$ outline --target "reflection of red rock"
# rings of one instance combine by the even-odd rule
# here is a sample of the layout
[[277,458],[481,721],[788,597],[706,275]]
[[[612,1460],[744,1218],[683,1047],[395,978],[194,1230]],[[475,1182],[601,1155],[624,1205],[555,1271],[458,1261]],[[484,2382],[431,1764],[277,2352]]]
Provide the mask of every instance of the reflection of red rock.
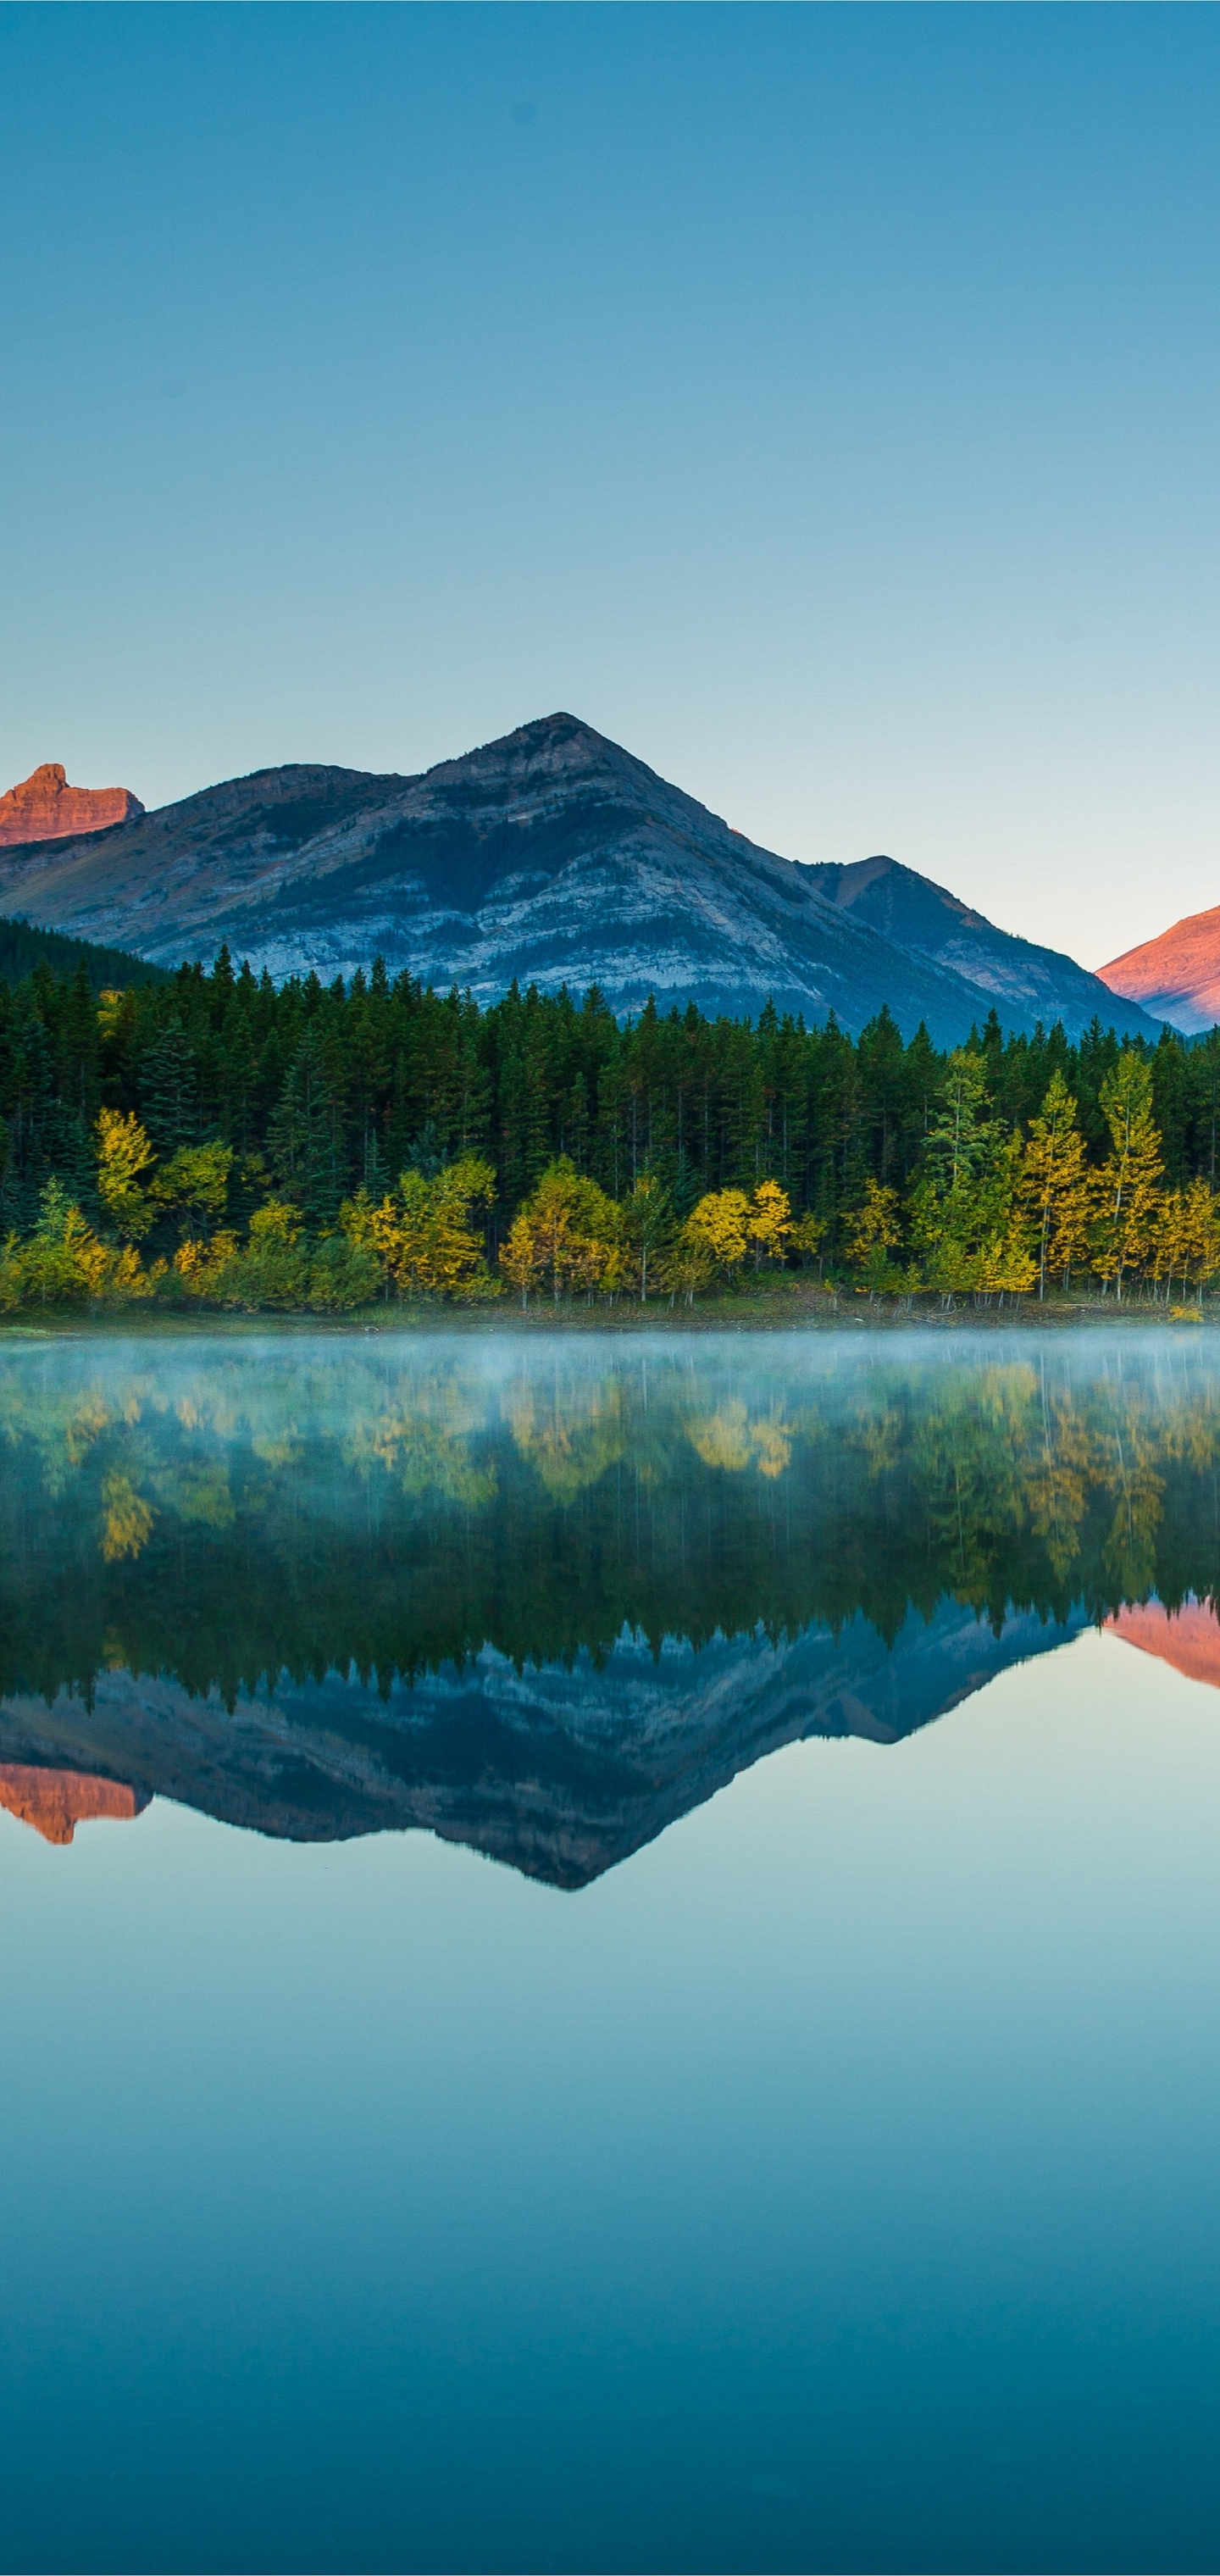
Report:
[[76,1823],[96,1818],[133,1819],[149,1801],[126,1784],[68,1770],[45,1769],[34,1766],[4,1764],[0,1766],[0,1805],[24,1822],[30,1824],[49,1842],[62,1845],[71,1844]]
[[1220,1625],[1212,1605],[1190,1600],[1177,1612],[1169,1613],[1157,1602],[1124,1607],[1105,1622],[1109,1630],[1141,1650],[1165,1660],[1185,1676],[1220,1688]]
[[88,789],[69,787],[63,765],[50,762],[39,767],[29,778],[0,797],[0,846],[9,846],[97,831],[126,821],[143,813],[145,807],[128,791],[122,788]]

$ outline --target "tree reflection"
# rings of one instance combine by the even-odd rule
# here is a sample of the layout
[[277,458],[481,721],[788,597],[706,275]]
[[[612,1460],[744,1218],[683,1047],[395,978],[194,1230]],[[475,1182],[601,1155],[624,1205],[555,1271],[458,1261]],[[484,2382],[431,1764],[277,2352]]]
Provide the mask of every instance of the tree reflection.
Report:
[[604,1658],[625,1628],[651,1643],[759,1633],[773,1640],[863,1617],[883,1639],[948,1598],[997,1629],[1015,1611],[1060,1620],[1077,1607],[1099,1620],[1126,1602],[1213,1598],[1219,1574],[1220,1373],[1203,1348],[1107,1340],[1032,1358],[1007,1346],[874,1344],[864,1351],[810,1338],[629,1344],[385,1338],[379,1341],[12,1347],[0,1388],[0,1684],[5,1692],[83,1690],[117,1664],[232,1697],[267,1677],[359,1670],[389,1684],[494,1647],[519,1665]]

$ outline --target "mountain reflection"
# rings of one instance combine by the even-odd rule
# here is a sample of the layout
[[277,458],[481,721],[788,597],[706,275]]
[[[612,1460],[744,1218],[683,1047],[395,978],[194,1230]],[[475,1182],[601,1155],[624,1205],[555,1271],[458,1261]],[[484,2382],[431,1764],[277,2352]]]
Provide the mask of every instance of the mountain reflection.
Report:
[[134,1813],[155,1792],[273,1834],[316,1839],[421,1824],[560,1884],[583,1884],[776,1745],[812,1733],[902,1737],[1003,1669],[1107,1618],[1135,1645],[1220,1680],[1220,1635],[1210,1609],[1220,1570],[1220,1370],[1197,1341],[1117,1333],[1062,1343],[794,1336],[621,1339],[408,1336],[10,1342],[0,1377],[0,1801],[64,1839],[83,1815]]

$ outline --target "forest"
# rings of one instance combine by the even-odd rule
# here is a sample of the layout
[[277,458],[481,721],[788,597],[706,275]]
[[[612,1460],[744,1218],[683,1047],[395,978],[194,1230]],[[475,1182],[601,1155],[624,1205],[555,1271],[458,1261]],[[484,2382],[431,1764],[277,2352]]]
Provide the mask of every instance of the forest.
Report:
[[808,1275],[836,1293],[983,1300],[1071,1295],[1196,1300],[1220,1267],[1216,1156],[1220,1082],[1220,1031],[1191,1042],[1166,1029],[1155,1046],[1119,1041],[1098,1022],[1074,1045],[1061,1029],[1006,1038],[993,1012],[960,1049],[939,1053],[921,1028],[907,1042],[884,1010],[854,1041],[833,1022],[811,1029],[768,1008],[755,1025],[649,1006],[622,1026],[600,996],[511,991],[489,1009],[374,966],[346,983],[258,978],[221,951],[213,967],[97,987],[86,957],[62,972],[46,956],[0,992],[0,1306],[131,1302],[344,1312],[389,1298],[682,1300]]

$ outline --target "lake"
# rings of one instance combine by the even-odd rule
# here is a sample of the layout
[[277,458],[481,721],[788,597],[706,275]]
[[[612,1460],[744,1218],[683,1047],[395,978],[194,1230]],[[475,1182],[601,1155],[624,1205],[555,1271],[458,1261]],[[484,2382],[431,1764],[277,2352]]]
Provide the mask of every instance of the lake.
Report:
[[7,2570],[1212,2570],[1220,2560],[1220,1625],[1220,1363],[1207,1332],[1108,1333],[28,1336],[0,1354],[0,1900],[11,1983],[0,2035],[0,2342]]

